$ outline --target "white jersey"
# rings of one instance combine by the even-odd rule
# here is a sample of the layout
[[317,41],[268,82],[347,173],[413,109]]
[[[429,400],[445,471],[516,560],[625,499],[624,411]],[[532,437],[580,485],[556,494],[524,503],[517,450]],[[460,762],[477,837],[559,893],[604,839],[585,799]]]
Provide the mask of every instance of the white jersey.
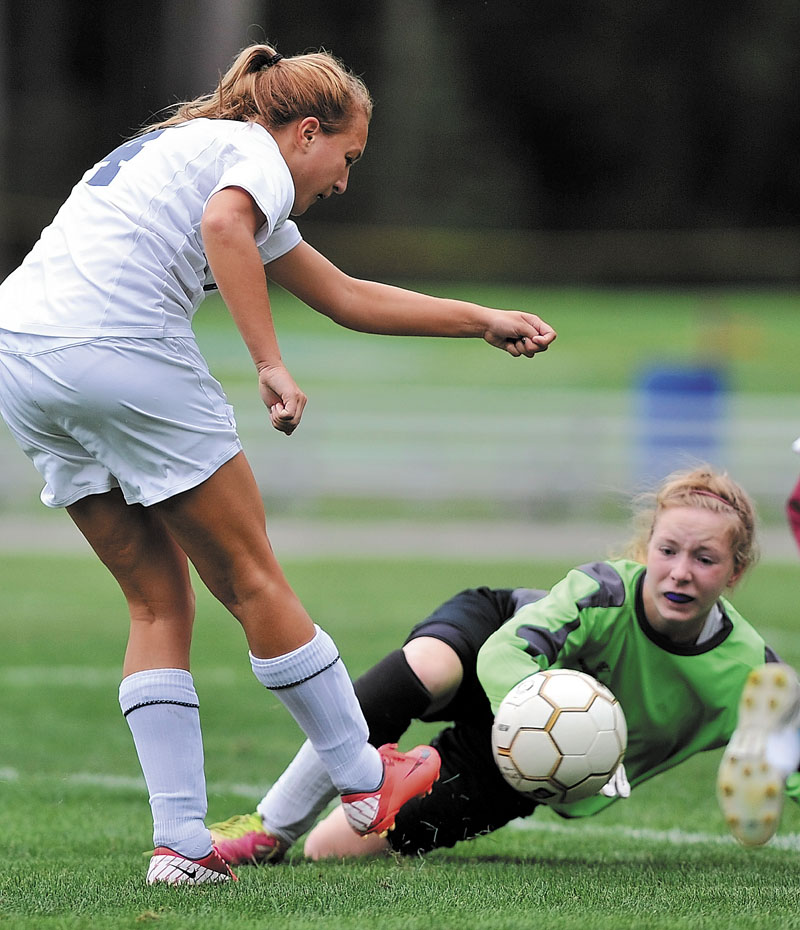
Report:
[[178,126],[153,131],[124,143],[85,174],[21,265],[0,286],[0,330],[63,337],[134,336],[139,337],[190,336],[192,318],[204,295],[204,285],[212,284],[199,227],[208,198],[221,189],[235,185],[249,192],[267,220],[254,237],[263,261],[268,263],[289,251],[302,240],[289,214],[295,197],[292,177],[273,137],[259,124],[196,118]]

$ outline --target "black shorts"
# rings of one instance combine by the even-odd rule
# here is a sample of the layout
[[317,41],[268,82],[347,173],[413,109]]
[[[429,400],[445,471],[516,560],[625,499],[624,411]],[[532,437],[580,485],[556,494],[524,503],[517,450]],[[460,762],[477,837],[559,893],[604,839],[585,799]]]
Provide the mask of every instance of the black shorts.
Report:
[[501,589],[478,588],[461,592],[441,606],[428,618],[415,626],[406,641],[423,636],[430,636],[446,642],[460,657],[464,671],[463,681],[452,701],[437,713],[421,719],[453,721],[453,725],[440,732],[432,741],[442,757],[441,774],[430,795],[407,802],[397,815],[395,829],[388,834],[390,845],[400,854],[417,855],[439,847],[452,847],[455,843],[495,830],[516,818],[529,815],[537,805],[535,801],[510,787],[501,775],[492,755],[491,734],[493,716],[489,702],[477,678],[476,669],[478,651],[487,638],[523,605],[543,597],[546,592],[529,589]]

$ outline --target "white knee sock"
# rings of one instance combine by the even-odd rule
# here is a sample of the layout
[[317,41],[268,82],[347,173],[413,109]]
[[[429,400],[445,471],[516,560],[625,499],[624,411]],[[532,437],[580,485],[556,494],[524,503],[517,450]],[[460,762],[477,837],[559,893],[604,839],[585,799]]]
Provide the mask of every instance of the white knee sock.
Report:
[[212,849],[210,835],[204,824],[207,807],[203,749],[197,697],[190,672],[180,669],[153,669],[132,674],[122,681],[119,691],[119,702],[132,734],[149,793],[154,825],[154,846],[165,845],[190,858],[202,857]]
[[368,743],[368,728],[349,677],[332,638],[316,626],[316,635],[310,642],[287,654],[270,659],[263,659],[250,655],[252,668],[259,681],[272,691],[287,708],[308,737],[333,783],[340,793],[372,790],[380,784],[383,776],[383,765],[377,750]]
[[337,791],[319,757],[310,742],[306,741],[275,784],[270,789],[257,808],[266,829],[288,843],[293,843],[312,827],[329,802],[337,795]]

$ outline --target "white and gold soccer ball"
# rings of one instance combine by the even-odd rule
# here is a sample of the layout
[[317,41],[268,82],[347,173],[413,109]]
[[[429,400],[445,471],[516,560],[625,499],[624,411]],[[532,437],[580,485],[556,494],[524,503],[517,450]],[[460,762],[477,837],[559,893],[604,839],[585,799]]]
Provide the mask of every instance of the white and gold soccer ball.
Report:
[[506,781],[515,789],[530,795],[542,803],[557,804],[579,800],[598,793],[607,782],[622,760],[627,744],[627,726],[621,706],[609,689],[589,675],[573,669],[548,669],[534,674],[519,682],[503,700],[495,717],[492,732],[492,744],[495,760]]

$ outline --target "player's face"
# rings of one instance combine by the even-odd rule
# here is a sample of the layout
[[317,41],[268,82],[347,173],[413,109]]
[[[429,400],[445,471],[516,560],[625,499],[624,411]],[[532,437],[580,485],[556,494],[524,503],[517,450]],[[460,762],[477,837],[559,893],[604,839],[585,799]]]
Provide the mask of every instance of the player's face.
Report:
[[294,151],[290,166],[295,186],[295,199],[291,215],[297,216],[303,214],[313,203],[327,199],[334,193],[343,194],[347,188],[350,169],[362,155],[367,141],[368,127],[366,116],[360,112],[347,129],[339,133],[327,134],[322,131],[316,121],[303,120],[300,145]]
[[655,630],[677,643],[693,643],[700,633],[711,609],[724,590],[736,580],[731,540],[733,517],[694,507],[671,507],[663,510],[657,518],[648,547],[643,593],[644,610],[648,621]]

